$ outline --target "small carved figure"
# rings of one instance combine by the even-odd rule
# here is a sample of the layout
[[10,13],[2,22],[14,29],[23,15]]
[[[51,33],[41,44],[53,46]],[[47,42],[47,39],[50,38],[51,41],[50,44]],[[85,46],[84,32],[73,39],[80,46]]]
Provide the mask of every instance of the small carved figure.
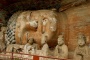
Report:
[[85,35],[81,34],[80,34],[77,39],[78,39],[78,45],[75,50],[74,55],[74,60],[90,60],[88,59],[89,57],[89,48],[86,44],[86,39]]
[[34,43],[34,39],[33,38],[29,38],[27,42],[28,42],[24,47],[24,48],[23,52],[27,54],[35,54],[37,49],[38,49],[38,45]]
[[[42,47],[41,50],[41,54],[39,55],[44,56],[48,56],[49,54],[49,47],[47,43],[47,36],[43,34],[41,40]],[[39,60],[48,60],[46,58],[42,58]]]
[[5,51],[6,46],[5,45],[5,35],[6,27],[1,27],[0,38],[0,51]]
[[59,35],[58,38],[58,44],[55,48],[55,55],[57,58],[64,59],[68,58],[68,47],[65,45],[64,40],[64,36],[63,35]]
[[[5,42],[5,32],[6,32],[6,27],[1,27],[1,32],[0,33],[1,36],[0,36],[0,39],[2,39],[4,43]],[[3,39],[4,39],[4,40]]]
[[44,53],[43,52],[43,56],[48,56],[49,51],[49,47],[47,43],[47,36],[43,35],[42,38],[41,42],[42,46],[42,49],[41,49]]
[[[29,38],[26,45],[24,46],[24,50],[23,51],[25,54],[29,54],[36,55],[36,50],[38,49],[38,45],[36,44],[35,43],[33,38]],[[31,55],[31,57],[28,55],[24,55],[23,57],[25,58],[32,59],[33,57]]]
[[[36,50],[35,52],[36,46],[34,44],[34,39],[33,38],[29,38],[26,45],[25,44],[23,52],[26,54],[35,54]],[[31,55],[31,57],[28,55],[24,55],[23,57],[25,58],[32,59],[33,57]]]

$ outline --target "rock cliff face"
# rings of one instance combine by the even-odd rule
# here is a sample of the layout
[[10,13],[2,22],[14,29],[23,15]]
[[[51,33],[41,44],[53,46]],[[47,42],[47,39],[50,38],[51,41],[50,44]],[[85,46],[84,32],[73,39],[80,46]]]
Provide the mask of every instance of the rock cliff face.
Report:
[[86,4],[85,4],[75,7],[71,7],[73,8],[67,9],[68,10],[62,12],[58,12],[50,10],[45,10],[29,11],[25,11],[20,13],[15,21],[12,21],[16,23],[16,25],[14,26],[16,26],[14,30],[15,30],[15,37],[16,43],[22,44],[26,44],[26,42],[29,37],[32,37],[36,40],[34,41],[40,45],[41,38],[42,34],[46,34],[48,36],[48,40],[47,40],[50,47],[54,46],[58,43],[56,43],[57,41],[58,35],[63,33],[65,38],[65,42],[68,46],[70,50],[74,50],[77,45],[77,37],[78,33],[84,33],[87,37],[87,44],[89,43],[90,35],[90,12],[89,14],[90,8],[90,4],[88,3]]
[[[68,25],[68,29],[69,35],[68,33],[68,38],[69,42],[68,40],[69,48],[71,48],[73,51],[77,44],[76,41],[77,43],[77,37],[78,33],[84,33],[86,35],[87,39],[87,45],[89,43],[90,37],[90,32],[89,34],[90,30],[89,32],[90,28],[89,30],[90,25],[90,21],[89,18],[90,14],[89,11],[90,7],[89,6],[90,4],[85,4],[87,5],[83,5],[76,7],[72,8],[66,11],[65,12],[68,18],[68,23],[67,21]],[[72,46],[71,47],[71,45],[72,45]],[[72,49],[72,47],[73,47],[73,48]]]

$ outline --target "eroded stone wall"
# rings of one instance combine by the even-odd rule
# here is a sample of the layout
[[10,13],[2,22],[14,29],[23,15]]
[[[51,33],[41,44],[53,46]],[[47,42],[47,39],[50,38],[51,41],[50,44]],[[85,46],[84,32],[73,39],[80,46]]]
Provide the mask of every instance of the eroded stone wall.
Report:
[[[86,35],[87,39],[87,44],[89,44],[90,34],[89,32],[90,28],[88,27],[90,27],[89,23],[90,25],[90,20],[89,19],[90,15],[89,10],[90,12],[90,5],[88,2],[87,4],[79,5],[81,6],[73,7],[72,8],[65,10],[67,11],[59,12],[51,12],[57,14],[55,16],[55,17],[57,20],[57,27],[56,25],[57,29],[55,35],[52,36],[56,38],[53,39],[52,37],[51,41],[50,41],[47,43],[52,45],[50,46],[55,45],[57,44],[55,43],[56,44],[52,44],[58,40],[57,39],[57,36],[60,34],[64,34],[65,40],[65,42],[68,46],[70,51],[71,49],[73,51],[77,45],[77,37],[78,33],[84,33]],[[50,16],[48,14],[50,13],[50,11],[46,11],[48,12],[42,10],[42,12],[38,11],[40,12],[35,12],[31,15],[35,16],[33,17],[30,17],[30,19],[36,19],[36,21],[41,21],[42,19],[41,15],[40,15],[41,13],[43,17],[45,16],[45,19],[46,18],[51,17],[53,16]],[[39,30],[38,28],[39,31],[40,33],[35,34],[35,32],[34,35],[33,34],[34,33],[29,32],[30,33],[29,38],[31,35],[36,36],[38,37],[35,38],[38,43],[40,42],[40,37],[39,36],[44,32],[40,32],[41,31],[41,25],[39,25]],[[27,16],[26,18],[27,15],[30,16],[29,13],[24,13],[26,14],[25,17],[23,16],[25,20],[23,21],[28,22],[27,18],[26,20]],[[26,34],[25,33],[22,39],[24,39],[24,43],[26,43],[26,41],[25,41],[27,38],[26,39],[27,35],[27,31]],[[27,29],[30,29],[28,31],[32,28],[27,27]],[[16,29],[16,34],[20,33],[19,32],[18,33]],[[18,40],[20,39],[16,37],[17,41]],[[19,22],[20,18],[19,20],[19,17],[17,21]],[[38,17],[37,16],[40,18],[34,18],[34,17]],[[21,17],[23,15],[22,13]],[[46,15],[47,15],[49,16],[46,16],[44,15]],[[48,31],[50,32],[49,29]],[[40,22],[39,24],[41,24]],[[29,26],[28,24],[27,26]],[[17,34],[16,36],[18,36]],[[50,42],[54,42],[52,43]],[[46,13],[43,13],[44,12]]]

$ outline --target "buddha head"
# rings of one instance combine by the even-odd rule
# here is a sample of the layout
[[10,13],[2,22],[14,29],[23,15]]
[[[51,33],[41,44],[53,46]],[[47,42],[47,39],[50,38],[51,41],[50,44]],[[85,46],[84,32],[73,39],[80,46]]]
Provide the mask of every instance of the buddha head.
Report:
[[84,34],[80,34],[77,39],[78,39],[78,45],[80,46],[84,46],[86,43],[86,38]]
[[32,45],[34,43],[34,39],[33,38],[29,38],[27,42],[28,43]]
[[59,35],[58,38],[58,45],[60,46],[64,44],[64,36],[63,35]]

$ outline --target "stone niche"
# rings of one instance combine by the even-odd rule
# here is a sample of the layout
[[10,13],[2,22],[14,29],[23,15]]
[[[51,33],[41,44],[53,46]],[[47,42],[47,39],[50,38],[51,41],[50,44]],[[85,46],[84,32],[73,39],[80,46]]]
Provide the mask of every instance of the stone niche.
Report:
[[[48,36],[48,40],[47,40],[50,47],[52,47],[56,46],[57,42],[58,35],[60,34],[64,34],[66,46],[67,44],[69,48],[69,50],[74,51],[74,50],[77,45],[77,37],[78,33],[84,33],[86,35],[87,39],[87,44],[89,44],[90,40],[90,11],[89,13],[90,9],[90,3],[86,3],[88,4],[84,4],[76,7],[73,7],[62,12],[58,12],[51,10],[43,10],[29,11],[25,11],[20,13],[17,18],[13,21],[11,21],[16,23],[16,26],[14,30],[15,30],[15,37],[16,43],[20,44],[23,43],[21,44],[26,44],[27,40],[27,38],[32,37],[36,40],[34,41],[40,45],[42,44],[40,43],[42,34],[46,34]],[[46,26],[43,26],[43,22],[42,22],[43,20],[47,21],[47,22]],[[30,26],[30,22],[32,22],[36,25],[34,27],[32,23]],[[10,27],[10,24],[7,26]]]

